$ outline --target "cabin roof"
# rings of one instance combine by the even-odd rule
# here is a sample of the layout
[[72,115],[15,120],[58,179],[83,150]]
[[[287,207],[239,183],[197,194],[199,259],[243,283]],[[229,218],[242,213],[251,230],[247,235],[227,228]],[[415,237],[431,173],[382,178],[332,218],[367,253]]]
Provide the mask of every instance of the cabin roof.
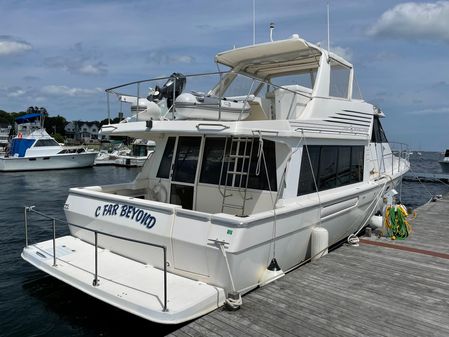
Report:
[[279,76],[295,71],[306,69],[317,68],[319,64],[319,60],[323,52],[321,48],[308,42],[296,35],[288,39],[258,44],[252,45],[218,53],[215,58],[216,62],[247,73],[259,78],[267,78]]

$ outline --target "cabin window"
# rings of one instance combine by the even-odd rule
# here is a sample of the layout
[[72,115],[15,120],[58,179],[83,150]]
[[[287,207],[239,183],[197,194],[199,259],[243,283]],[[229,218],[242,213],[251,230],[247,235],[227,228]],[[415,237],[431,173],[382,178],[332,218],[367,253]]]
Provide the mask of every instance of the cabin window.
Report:
[[177,205],[181,205],[183,209],[188,209],[192,210],[193,208],[193,194],[194,190],[192,186],[189,186],[177,184],[171,184],[170,203],[173,204]]
[[298,187],[298,195],[303,195],[315,192],[318,187],[318,192],[363,181],[364,146],[312,146],[304,147],[301,164],[300,177]]
[[173,175],[172,180],[179,182],[190,183],[194,183],[195,179],[198,161],[199,152],[201,141],[201,137],[179,137],[178,141],[177,150],[176,156],[173,169]]
[[59,146],[59,145],[55,140],[51,139],[39,139],[41,140],[37,140],[34,146],[35,147],[55,146]]
[[157,173],[157,177],[162,178],[168,179],[169,178],[170,170],[172,162],[174,148],[175,142],[175,137],[169,137],[167,141],[162,159]]
[[376,143],[388,143],[385,133],[381,124],[378,116],[374,116],[373,127],[372,133],[371,142]]
[[[277,190],[276,157],[275,148],[275,142],[267,140],[263,140],[263,151],[267,168],[265,169],[264,161],[261,157],[260,164],[260,172],[257,176],[257,165],[259,161],[258,155],[259,141],[257,138],[253,143],[252,155],[251,158],[249,179],[248,184],[248,188],[264,190],[278,191]],[[267,175],[269,179],[269,183],[268,185]]]
[[331,59],[330,72],[330,79],[329,96],[335,97],[348,98],[348,93],[350,73],[351,69],[336,61]]
[[226,139],[224,138],[206,138],[204,149],[200,180],[201,183],[215,184],[219,185],[220,173],[222,168],[222,164],[223,158]]
[[[238,150],[239,158],[229,158],[230,152],[235,156],[237,151],[236,147],[238,142],[232,141],[229,137],[226,143],[226,138],[207,138],[205,144],[200,181],[202,183],[219,184],[221,172],[222,179],[221,184],[224,185],[226,180],[227,186],[242,187],[246,187],[246,176],[238,174],[226,174],[229,165],[229,171],[240,172],[244,173],[248,172],[248,165],[250,165],[249,172],[248,188],[253,189],[277,191],[277,187],[276,164],[275,143],[268,140],[263,140],[263,146],[265,161],[267,167],[266,171],[263,158],[261,159],[258,167],[259,157],[258,159],[259,140],[254,138],[251,150],[251,140],[248,141],[246,151],[245,148],[245,141],[241,141]],[[247,157],[251,154],[250,160],[243,158],[246,152]],[[226,148],[226,157],[223,163],[223,156]],[[268,184],[267,173],[270,181],[270,185]],[[245,166],[242,168],[243,162]],[[233,148],[231,149],[231,143]]]
[[272,79],[271,82],[275,85],[281,86],[298,85],[308,88],[313,89],[315,82],[317,71],[317,69],[312,69],[304,72],[291,75],[280,76]]

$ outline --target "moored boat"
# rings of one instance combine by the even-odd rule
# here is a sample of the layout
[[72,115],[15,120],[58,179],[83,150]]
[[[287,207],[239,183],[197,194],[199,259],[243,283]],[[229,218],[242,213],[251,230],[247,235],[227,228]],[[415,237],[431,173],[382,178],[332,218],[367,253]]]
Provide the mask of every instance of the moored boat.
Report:
[[[239,306],[242,294],[271,282],[310,258],[320,255],[330,246],[359,232],[373,216],[384,209],[383,196],[391,193],[409,168],[407,148],[392,150],[381,125],[382,111],[361,98],[353,85],[355,74],[351,63],[335,54],[294,35],[288,39],[243,47],[217,54],[215,60],[232,70],[215,74],[220,82],[206,93],[191,92],[190,96],[182,93],[192,76],[173,76],[169,78],[135,82],[137,95],[126,99],[134,105],[135,116],[127,122],[103,126],[102,132],[112,136],[125,136],[156,141],[155,150],[134,181],[130,183],[71,188],[64,208],[71,235],[26,246],[21,256],[41,270],[101,300],[149,320],[167,324],[180,323],[202,315],[224,304]],[[151,96],[140,97],[139,90],[142,85],[154,85]],[[106,90],[124,100],[119,92],[129,86],[125,85]],[[316,235],[325,237],[325,244],[317,249],[314,245]],[[162,88],[153,84],[168,80]],[[184,81],[180,91],[177,81]]]
[[449,149],[446,149],[443,159],[439,161],[439,163],[443,172],[445,173],[449,173]]
[[18,126],[18,132],[16,136],[12,138],[8,148],[4,155],[0,157],[0,171],[25,171],[40,170],[63,169],[88,167],[93,165],[97,152],[88,152],[83,148],[78,147],[74,148],[66,148],[62,146],[52,137],[46,132],[43,126],[44,118],[43,114],[34,113],[21,116],[16,119]]

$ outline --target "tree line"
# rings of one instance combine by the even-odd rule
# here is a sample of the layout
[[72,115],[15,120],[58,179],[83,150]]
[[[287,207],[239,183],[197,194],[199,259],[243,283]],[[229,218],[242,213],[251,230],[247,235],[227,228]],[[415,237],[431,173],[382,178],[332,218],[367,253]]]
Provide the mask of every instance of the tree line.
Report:
[[[37,113],[44,114],[45,116],[44,126],[47,132],[52,135],[57,134],[62,135],[60,136],[65,137],[65,127],[69,122],[62,116],[58,115],[54,117],[48,116],[47,110],[43,107],[28,107],[27,111],[13,112],[7,112],[3,110],[0,110],[0,124],[15,126],[15,119],[26,114]],[[101,126],[108,123],[108,119],[105,119],[101,121],[90,121],[96,123]],[[120,119],[116,118],[110,122],[113,123],[118,123]]]

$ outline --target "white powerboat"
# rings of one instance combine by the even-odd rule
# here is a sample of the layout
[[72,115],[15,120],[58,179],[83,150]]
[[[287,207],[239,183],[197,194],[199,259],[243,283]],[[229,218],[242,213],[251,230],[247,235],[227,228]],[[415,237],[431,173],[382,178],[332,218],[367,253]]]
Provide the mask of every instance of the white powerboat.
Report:
[[[25,246],[22,255],[24,259],[45,272],[103,301],[151,321],[168,324],[186,322],[226,304],[240,306],[242,294],[273,281],[304,262],[323,255],[328,247],[357,233],[384,207],[383,196],[390,194],[409,168],[407,148],[392,150],[381,125],[382,111],[360,98],[356,91],[353,64],[335,54],[294,35],[289,39],[252,45],[216,54],[215,61],[231,70],[214,74],[220,82],[206,93],[184,91],[190,79],[197,84],[200,76],[171,76],[161,89],[160,79],[136,82],[106,90],[124,102],[124,91],[136,114],[125,123],[102,126],[102,134],[125,136],[156,141],[155,150],[134,181],[124,184],[71,188],[64,208],[71,235]],[[138,89],[146,85],[154,87],[149,97],[141,97]],[[36,210],[26,207],[25,215]],[[129,93],[133,89],[137,93],[133,98]]]
[[136,139],[132,143],[130,152],[126,154],[122,154],[118,155],[114,162],[115,166],[136,167],[142,167],[147,159],[151,156],[155,147],[155,142],[150,140]]
[[445,173],[449,173],[449,149],[446,149],[443,159],[439,161],[439,163],[443,172]]
[[18,126],[18,134],[12,139],[8,150],[4,155],[0,157],[0,171],[18,171],[41,170],[79,168],[92,166],[97,155],[97,152],[86,152],[84,148],[65,148],[46,132],[43,126],[44,115],[40,114],[28,114],[15,119]]

